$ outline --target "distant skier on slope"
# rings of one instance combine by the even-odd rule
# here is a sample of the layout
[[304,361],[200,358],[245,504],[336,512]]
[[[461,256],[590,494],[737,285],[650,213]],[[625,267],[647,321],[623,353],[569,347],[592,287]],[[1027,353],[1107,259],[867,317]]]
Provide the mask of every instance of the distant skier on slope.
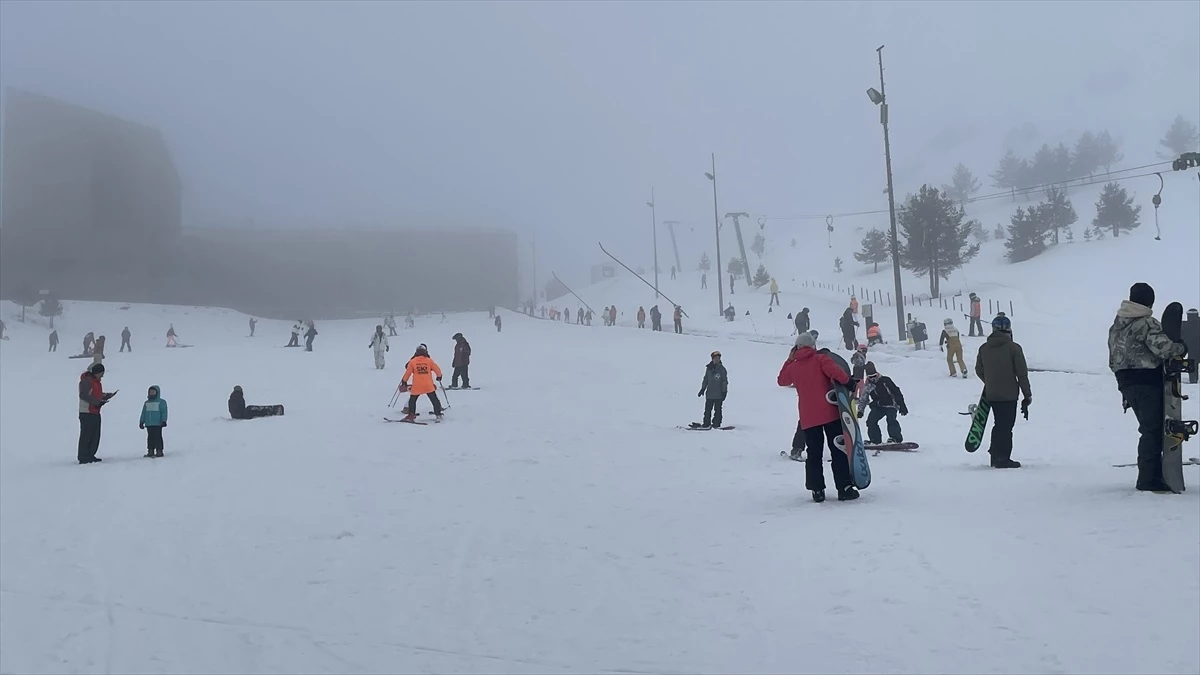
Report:
[[470,389],[469,372],[470,359],[472,351],[470,345],[461,332],[451,337],[455,342],[452,363],[453,368],[451,389],[458,389],[460,377],[462,382],[462,388]]
[[710,362],[706,364],[705,371],[698,397],[705,397],[705,408],[701,428],[722,427],[723,405],[728,392],[728,380],[727,371],[722,362],[722,356],[719,351],[715,351],[710,354]]
[[384,369],[386,364],[386,354],[390,349],[387,336],[383,332],[384,325],[377,325],[375,331],[369,344],[369,348],[373,351],[375,365],[376,369]]
[[166,333],[167,342],[166,347],[177,347],[177,336],[172,323],[169,327],[167,334]]
[[303,322],[298,320],[293,325],[291,329],[291,337],[286,347],[299,347],[299,336],[304,330],[304,326]]
[[[888,433],[888,443],[903,442],[902,428],[896,418],[897,413],[905,417],[909,412],[901,391],[891,378],[879,374],[873,362],[866,362],[864,371],[866,378],[866,392],[871,409],[866,422],[868,442],[875,445],[881,444],[881,430],[878,422],[886,416]],[[863,416],[860,408],[859,417]]]
[[502,328],[502,322],[501,317],[498,313],[494,318],[494,323],[497,333],[501,332]]
[[954,360],[957,360],[963,378],[967,378],[967,369],[964,359],[960,333],[953,323],[952,318],[945,318],[944,327],[939,339],[939,350],[944,349],[949,370],[949,375],[954,378],[955,374]]
[[441,403],[436,394],[435,375],[437,383],[442,380],[442,372],[438,365],[429,357],[428,350],[425,344],[421,344],[417,348],[413,357],[408,363],[401,382],[402,390],[407,390],[409,394],[409,403],[403,410],[406,421],[414,421],[416,416],[416,404],[420,395],[427,395],[432,403],[435,417],[441,419],[443,415]]
[[983,398],[989,403],[994,421],[989,445],[990,463],[993,468],[1019,468],[1022,464],[1011,459],[1013,448],[1013,428],[1016,422],[1018,397],[1022,395],[1021,410],[1028,418],[1028,409],[1032,398],[1026,362],[1022,347],[1012,339],[1011,322],[1007,316],[1000,314],[992,322],[993,332],[979,349],[975,367],[976,374],[984,384]]
[[839,501],[853,500],[860,496],[853,486],[848,457],[835,446],[835,439],[844,434],[837,406],[828,402],[827,396],[834,382],[849,386],[850,376],[826,354],[815,350],[815,340],[811,333],[803,332],[797,336],[794,350],[782,367],[777,378],[778,386],[794,386],[797,392],[799,418],[792,444],[793,456],[797,456],[800,448],[806,448],[806,488],[810,490],[814,502],[823,502],[825,498],[825,479],[823,469],[823,444],[827,444],[831,454],[834,480]]
[[1139,430],[1137,491],[1163,491],[1169,489],[1162,476],[1163,433],[1165,413],[1163,364],[1167,359],[1184,356],[1186,349],[1184,344],[1172,341],[1163,331],[1161,325],[1152,313],[1155,296],[1153,288],[1146,283],[1136,283],[1131,287],[1128,300],[1122,301],[1108,334],[1109,366],[1114,374],[1125,406],[1134,410]]

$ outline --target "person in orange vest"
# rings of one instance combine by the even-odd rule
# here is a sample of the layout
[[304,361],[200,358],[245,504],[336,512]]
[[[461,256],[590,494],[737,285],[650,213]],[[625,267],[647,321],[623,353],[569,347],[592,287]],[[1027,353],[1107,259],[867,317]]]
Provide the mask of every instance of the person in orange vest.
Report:
[[877,344],[883,344],[882,332],[878,324],[873,322],[869,326],[866,333],[868,346],[873,346]]
[[443,417],[442,406],[436,394],[435,375],[437,383],[442,380],[442,372],[440,368],[430,357],[426,345],[422,343],[417,348],[413,357],[408,363],[402,379],[401,389],[407,389],[409,396],[408,406],[402,411],[406,414],[405,421],[414,421],[416,416],[416,404],[420,395],[427,395],[432,403],[435,417],[439,420]]
[[853,294],[850,298],[849,307],[852,314],[857,315],[859,308],[859,304],[855,296]]
[[646,313],[643,307],[639,306],[639,308],[636,316],[639,330],[640,329],[644,328]]
[[984,336],[984,333],[981,322],[981,299],[973,292],[969,294],[970,303],[969,326],[969,336],[973,337],[976,336],[976,326],[979,331],[978,336]]

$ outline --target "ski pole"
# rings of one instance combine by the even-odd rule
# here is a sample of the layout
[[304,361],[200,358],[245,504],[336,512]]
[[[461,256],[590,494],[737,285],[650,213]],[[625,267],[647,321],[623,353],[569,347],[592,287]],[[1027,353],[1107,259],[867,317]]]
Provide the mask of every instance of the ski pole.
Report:
[[445,397],[446,403],[444,409],[448,410],[451,406],[449,400],[448,395],[443,384],[439,380],[438,384],[442,391],[444,399]]
[[400,396],[400,389],[398,385],[389,404],[389,408],[394,408],[394,406],[398,400]]

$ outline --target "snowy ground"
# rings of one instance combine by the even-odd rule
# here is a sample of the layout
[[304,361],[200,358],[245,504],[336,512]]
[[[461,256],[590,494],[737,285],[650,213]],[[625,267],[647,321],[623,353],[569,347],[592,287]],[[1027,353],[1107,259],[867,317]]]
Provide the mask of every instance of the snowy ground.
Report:
[[[64,343],[57,354],[45,354],[45,326],[18,323],[3,304],[13,338],[0,344],[0,672],[996,672],[1200,672],[1200,470],[1186,470],[1192,490],[1174,497],[1133,492],[1134,470],[1109,466],[1134,459],[1135,431],[1108,376],[1035,373],[1035,407],[1015,433],[1019,471],[995,471],[961,449],[967,418],[953,414],[978,397],[979,382],[945,378],[937,352],[916,355],[890,344],[873,357],[904,388],[912,412],[902,423],[922,452],[873,458],[874,483],[857,502],[812,504],[804,488],[802,466],[780,458],[794,431],[795,394],[773,383],[787,348],[742,339],[555,325],[505,313],[505,332],[496,334],[485,314],[425,320],[395,339],[387,371],[374,371],[366,344],[375,321],[323,322],[313,354],[286,348],[287,324],[260,321],[257,339],[246,338],[245,317],[228,311],[70,303],[59,324]],[[472,340],[474,392],[452,392],[447,423],[421,427],[380,422],[406,356],[423,341],[447,370],[455,331]],[[122,391],[104,411],[103,465],[76,466],[75,384],[84,361],[65,359],[88,328],[110,336],[107,388]],[[725,414],[733,432],[689,432],[674,427],[699,418],[702,367],[713,348],[723,351],[732,383]],[[144,434],[135,426],[145,387],[160,384],[171,409],[164,459],[144,459]],[[284,403],[287,417],[241,422],[227,420],[225,398],[240,383],[250,403]],[[192,350],[165,350],[162,336],[169,320]],[[123,325],[134,331],[134,355],[115,353]]]

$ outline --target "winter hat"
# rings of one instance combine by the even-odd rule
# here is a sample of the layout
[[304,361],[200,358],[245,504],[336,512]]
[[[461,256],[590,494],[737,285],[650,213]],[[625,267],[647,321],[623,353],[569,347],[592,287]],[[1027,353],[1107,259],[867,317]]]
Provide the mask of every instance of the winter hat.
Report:
[[456,340],[463,339],[464,336],[459,332],[460,333],[455,333],[452,337],[453,340]]
[[1007,316],[1001,313],[994,318],[991,324],[994,330],[1009,332],[1011,332],[1011,321]]
[[233,391],[237,393],[241,393],[243,388],[239,385],[235,385],[233,389]]
[[416,352],[419,354],[427,354],[428,350],[427,345],[422,343],[417,346]]
[[953,324],[953,319],[951,318],[946,318],[943,323],[948,326]]
[[1129,301],[1148,307],[1153,307],[1155,296],[1154,290],[1150,285],[1143,282],[1139,282],[1132,285],[1130,289]]
[[878,374],[877,369],[874,363],[869,361],[865,365],[865,372],[867,376],[873,376]]
[[105,373],[105,366],[101,363],[95,363],[88,367],[87,372],[93,375],[99,375]]
[[795,345],[797,348],[804,347],[815,347],[816,341],[814,337],[809,332],[802,332],[797,337],[795,341]]

